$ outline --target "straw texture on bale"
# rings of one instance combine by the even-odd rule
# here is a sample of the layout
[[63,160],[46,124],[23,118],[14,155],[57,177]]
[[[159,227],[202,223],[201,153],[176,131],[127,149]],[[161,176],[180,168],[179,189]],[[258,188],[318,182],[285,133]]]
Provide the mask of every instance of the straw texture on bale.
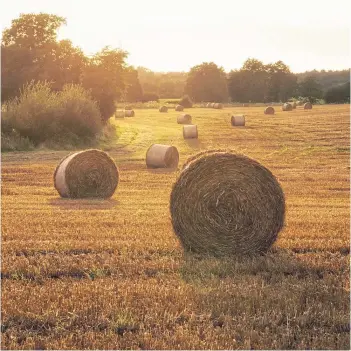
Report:
[[175,109],[175,111],[183,111],[184,109],[185,108],[181,105],[177,105]]
[[285,111],[292,111],[293,108],[291,104],[289,103],[284,103],[282,106],[282,110]]
[[115,118],[124,118],[125,116],[125,110],[116,110],[115,114]]
[[134,110],[125,110],[125,117],[134,117],[135,115],[135,114]]
[[303,106],[304,109],[312,109],[312,104],[310,102],[306,102]]
[[196,139],[198,138],[198,134],[197,125],[184,125],[183,128],[183,138],[186,139]]
[[159,108],[159,112],[168,112],[168,107],[164,105]]
[[283,191],[273,174],[261,164],[245,156],[222,150],[215,150],[201,153],[189,159],[184,166],[173,187],[170,199],[170,210],[173,229],[180,241],[185,251],[216,256],[237,256],[261,254],[267,251],[276,240],[279,232],[284,225],[285,211],[285,200]]
[[74,153],[61,160],[54,173],[54,185],[61,197],[78,198],[108,198],[112,196],[117,187],[119,179],[119,173],[116,164],[108,154],[99,150],[92,149]]
[[177,123],[180,124],[191,124],[192,119],[191,115],[187,114],[182,114],[177,117]]
[[232,116],[231,117],[231,125],[234,126],[245,126],[245,116],[243,115],[234,115]]
[[223,104],[221,103],[215,103],[214,108],[217,109],[223,109]]
[[146,155],[146,164],[148,168],[177,168],[179,161],[179,154],[177,148],[173,146],[160,144],[153,144],[148,148]]
[[267,106],[269,107],[266,107],[265,111],[264,109],[264,114],[274,114],[275,112],[274,108],[271,106]]

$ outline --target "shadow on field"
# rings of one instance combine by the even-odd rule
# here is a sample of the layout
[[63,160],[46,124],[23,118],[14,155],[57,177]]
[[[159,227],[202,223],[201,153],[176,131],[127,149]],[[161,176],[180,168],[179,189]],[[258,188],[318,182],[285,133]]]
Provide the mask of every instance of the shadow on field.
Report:
[[199,139],[185,139],[186,144],[190,147],[194,149],[198,149],[202,148],[203,144],[202,143]]
[[265,284],[272,283],[279,283],[283,281],[288,277],[292,277],[298,279],[311,279],[316,280],[323,279],[324,275],[332,272],[321,265],[311,265],[296,256],[292,251],[278,248],[274,248],[265,255],[254,257],[230,258],[222,258],[206,257],[188,253],[184,254],[184,261],[180,268],[180,276],[185,282],[198,284],[205,283],[210,280],[221,280],[229,277],[239,281],[254,276],[261,279]]
[[66,210],[90,210],[88,209],[97,210],[103,210],[112,208],[118,205],[120,201],[113,199],[76,199],[58,198],[49,200],[49,202],[52,206],[56,206]]
[[149,173],[160,174],[173,173],[177,171],[179,169],[177,168],[147,168],[147,170]]

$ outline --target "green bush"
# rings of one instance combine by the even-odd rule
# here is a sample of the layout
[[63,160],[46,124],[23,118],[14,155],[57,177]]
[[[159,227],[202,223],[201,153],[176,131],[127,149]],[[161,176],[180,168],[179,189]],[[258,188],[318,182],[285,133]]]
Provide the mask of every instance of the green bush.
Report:
[[[36,146],[43,143],[51,143],[64,145],[68,143],[75,145],[79,145],[79,143],[85,143],[90,139],[95,137],[102,130],[102,125],[100,113],[96,103],[91,98],[88,92],[84,90],[81,86],[73,85],[66,85],[61,92],[53,92],[50,88],[50,84],[46,82],[32,82],[23,87],[19,97],[9,101],[4,106],[2,120],[2,134],[16,140],[20,137],[26,139]],[[16,134],[15,138],[13,135],[14,131]]]
[[191,99],[188,95],[185,95],[179,102],[179,104],[183,106],[185,108],[191,108],[193,105],[193,103]]

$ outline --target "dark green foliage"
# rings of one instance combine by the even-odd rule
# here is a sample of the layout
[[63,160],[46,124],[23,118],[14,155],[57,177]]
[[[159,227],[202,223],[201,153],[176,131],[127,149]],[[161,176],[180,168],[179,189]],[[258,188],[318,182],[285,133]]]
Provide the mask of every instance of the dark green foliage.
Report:
[[133,68],[134,67],[129,67],[126,71],[126,89],[125,100],[129,102],[135,102],[142,101],[143,96],[143,92],[138,76],[138,71]]
[[223,102],[227,101],[228,97],[228,93],[226,77],[224,70],[212,62],[208,63],[203,63],[192,68],[189,73],[184,90],[185,94],[189,95],[193,101],[197,102],[206,101],[210,101]]
[[75,144],[93,138],[100,132],[102,127],[100,114],[96,102],[93,101],[88,93],[81,86],[73,85],[66,85],[61,92],[53,92],[50,88],[50,84],[41,82],[36,83],[32,82],[23,88],[20,96],[11,100],[5,104],[2,119],[2,133],[10,137],[15,135],[27,139],[35,145],[50,141],[63,144],[74,141]]
[[307,97],[308,99],[311,103],[315,103],[317,99],[319,99],[323,97],[323,93],[321,85],[318,82],[315,76],[308,76],[302,80],[298,86],[298,93],[300,96]]
[[180,101],[179,100],[179,104],[183,106],[185,108],[191,108],[193,105],[193,103],[191,99],[188,95],[184,95]]
[[155,101],[159,102],[159,97],[156,93],[150,92],[146,92],[143,94],[142,101],[142,102]]
[[327,103],[350,103],[350,82],[348,82],[331,88],[325,93],[324,98]]

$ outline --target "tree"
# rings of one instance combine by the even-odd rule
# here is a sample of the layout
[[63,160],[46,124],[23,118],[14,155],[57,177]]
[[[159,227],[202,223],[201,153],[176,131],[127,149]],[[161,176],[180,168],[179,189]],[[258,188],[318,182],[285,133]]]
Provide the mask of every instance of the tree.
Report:
[[93,99],[97,101],[103,121],[107,121],[111,117],[115,110],[115,103],[124,94],[125,86],[126,67],[125,60],[127,56],[127,52],[117,49],[110,49],[109,47],[105,47],[91,58],[84,70],[82,78],[82,83],[85,88],[91,91]]
[[350,103],[350,82],[348,82],[331,88],[325,93],[324,98],[327,103]]
[[129,67],[126,71],[126,83],[125,100],[129,102],[141,101],[143,97],[143,92],[138,76],[138,71],[133,68],[134,67]]
[[184,93],[190,96],[192,100],[196,102],[203,101],[211,101],[222,102],[227,101],[228,97],[228,92],[226,76],[224,70],[212,62],[206,63],[192,67],[187,77],[186,84],[184,89]]
[[79,83],[81,74],[86,60],[82,52],[79,48],[75,48],[70,41],[64,40],[57,42],[57,31],[60,26],[66,23],[65,19],[59,16],[40,13],[42,14],[23,14],[17,19],[13,20],[10,28],[4,30],[1,47],[2,51],[2,97],[4,101],[18,95],[22,86],[31,81],[51,81],[53,89],[57,90],[61,90],[66,83]]
[[300,96],[309,98],[309,101],[313,103],[316,99],[319,99],[323,97],[323,93],[321,85],[318,83],[316,77],[313,75],[309,75],[311,76],[307,76],[299,85],[298,88],[298,92]]

